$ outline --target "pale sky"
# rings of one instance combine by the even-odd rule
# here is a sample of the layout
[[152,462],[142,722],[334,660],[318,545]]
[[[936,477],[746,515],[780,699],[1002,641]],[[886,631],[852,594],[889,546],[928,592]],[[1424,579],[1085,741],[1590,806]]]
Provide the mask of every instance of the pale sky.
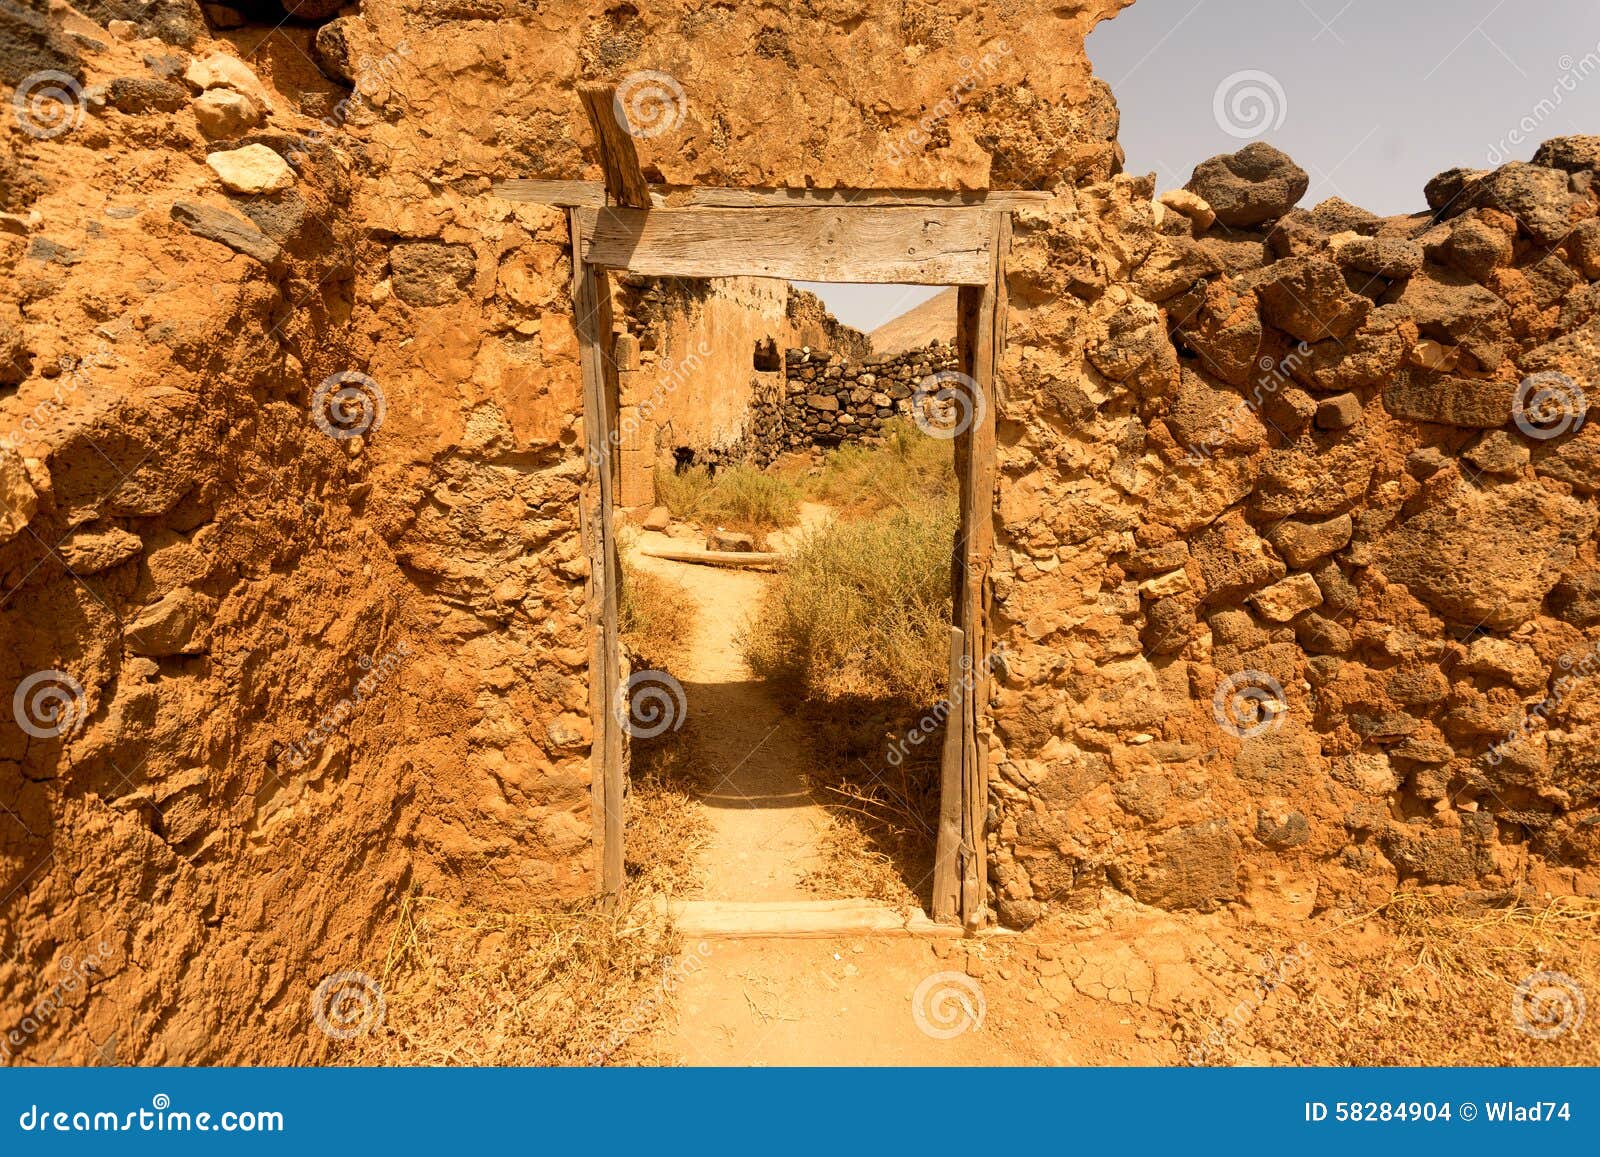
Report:
[[[1160,189],[1183,185],[1198,160],[1248,144],[1219,125],[1215,100],[1222,89],[1224,117],[1238,132],[1254,129],[1249,111],[1271,106],[1270,129],[1258,137],[1289,153],[1313,178],[1305,205],[1336,195],[1380,214],[1397,214],[1425,209],[1422,187],[1432,175],[1455,166],[1484,167],[1531,156],[1540,140],[1575,133],[1600,134],[1600,4],[1595,0],[1136,0],[1133,6],[1095,30],[1086,45],[1096,73],[1112,87],[1122,113],[1121,137],[1130,173],[1156,172]],[[1242,93],[1239,114],[1228,113],[1228,92]],[[1267,97],[1263,104],[1247,99],[1251,88]]]
[[[1312,178],[1306,206],[1335,195],[1383,215],[1425,209],[1422,187],[1432,175],[1454,166],[1491,167],[1508,159],[1529,159],[1540,140],[1573,133],[1600,134],[1600,0],[1140,0],[1091,34],[1087,49],[1097,75],[1111,85],[1121,110],[1121,137],[1130,173],[1156,172],[1158,189],[1181,186],[1199,161],[1261,138],[1289,153]],[[916,286],[810,286],[844,322],[867,331],[937,292]],[[1049,52],[1042,40],[1026,51]]]
[[941,292],[943,286],[848,284],[826,284],[796,281],[796,286],[818,294],[838,320],[866,333]]

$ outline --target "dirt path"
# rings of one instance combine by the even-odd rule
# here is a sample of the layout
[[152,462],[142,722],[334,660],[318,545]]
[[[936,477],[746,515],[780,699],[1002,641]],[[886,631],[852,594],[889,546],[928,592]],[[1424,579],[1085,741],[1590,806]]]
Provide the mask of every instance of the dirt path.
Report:
[[[686,695],[688,719],[695,732],[694,752],[711,787],[702,797],[711,838],[701,857],[703,896],[708,899],[757,901],[810,898],[798,880],[818,864],[817,842],[829,819],[805,787],[806,746],[802,730],[764,683],[753,678],[742,657],[736,638],[774,575],[674,562],[635,555],[632,562],[682,586],[695,603],[695,636],[680,674]],[[663,535],[644,533],[639,545],[684,545]],[[818,506],[810,517],[823,517],[827,512]]]
[[[840,940],[709,940],[685,944],[684,955],[700,964],[679,986],[676,1017],[652,1042],[659,1053],[691,1065],[914,1065],[1039,1063],[1039,1054],[1018,1037],[998,1030],[963,979],[947,945],[920,940],[863,937]],[[711,836],[699,859],[704,900],[762,901],[818,898],[800,886],[800,878],[819,863],[818,838],[830,822],[804,786],[808,747],[800,725],[744,664],[736,638],[774,576],[648,558],[633,550],[632,563],[681,585],[695,604],[696,623],[689,656],[681,671],[696,758],[703,760],[715,785],[701,798]],[[816,525],[828,516],[827,508],[809,504],[802,511],[802,526]],[[643,533],[636,545],[685,545],[664,535]],[[792,533],[771,536],[774,550],[797,537]],[[947,1036],[936,1035],[959,1023],[966,1027]]]

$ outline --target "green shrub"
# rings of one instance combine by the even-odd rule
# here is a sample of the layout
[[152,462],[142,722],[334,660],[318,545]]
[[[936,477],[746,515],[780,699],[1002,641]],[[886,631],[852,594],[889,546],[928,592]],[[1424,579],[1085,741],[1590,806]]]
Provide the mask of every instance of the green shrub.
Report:
[[801,699],[820,700],[861,697],[928,704],[942,697],[948,678],[951,554],[957,518],[955,504],[949,500],[885,511],[856,521],[834,521],[804,536],[755,616],[740,638],[751,671]]

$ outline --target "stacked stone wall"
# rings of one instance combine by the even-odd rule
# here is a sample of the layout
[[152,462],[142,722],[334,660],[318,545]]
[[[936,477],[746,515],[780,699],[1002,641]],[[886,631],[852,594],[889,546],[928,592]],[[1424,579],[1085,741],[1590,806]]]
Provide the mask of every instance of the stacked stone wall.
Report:
[[869,441],[880,434],[886,424],[897,418],[911,418],[920,395],[938,391],[936,375],[957,372],[959,363],[953,345],[937,341],[924,348],[881,359],[851,360],[840,354],[800,349],[785,351],[786,384],[781,418],[776,435],[785,449],[838,446],[842,442]]

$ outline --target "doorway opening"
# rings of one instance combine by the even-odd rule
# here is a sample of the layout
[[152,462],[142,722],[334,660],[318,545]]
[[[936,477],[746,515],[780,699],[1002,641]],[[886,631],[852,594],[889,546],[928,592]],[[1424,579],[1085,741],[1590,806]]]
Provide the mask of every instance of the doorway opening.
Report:
[[[596,673],[597,789],[607,891],[670,866],[705,899],[760,903],[848,897],[926,908],[938,919],[981,923],[985,900],[982,825],[987,786],[978,718],[985,698],[988,564],[993,514],[993,384],[1009,217],[979,209],[872,207],[820,210],[574,209],[575,293],[584,356],[586,431],[596,471],[589,539],[598,582]],[[826,305],[837,284],[911,298],[917,308],[883,320],[899,328],[873,336],[840,323]]]
[[[613,325],[627,346],[619,363],[621,420],[638,426],[621,463],[621,630],[634,673],[658,671],[657,686],[682,689],[683,724],[656,735],[632,734],[629,765],[629,868],[659,886],[716,901],[873,900],[925,909],[931,903],[954,605],[952,578],[960,511],[949,381],[961,379],[955,291],[896,285],[798,287],[779,278],[659,279],[629,276],[613,290]],[[840,323],[828,306],[836,297],[869,318],[873,302],[885,326],[868,332]],[[743,359],[751,346],[764,355],[753,367]]]

